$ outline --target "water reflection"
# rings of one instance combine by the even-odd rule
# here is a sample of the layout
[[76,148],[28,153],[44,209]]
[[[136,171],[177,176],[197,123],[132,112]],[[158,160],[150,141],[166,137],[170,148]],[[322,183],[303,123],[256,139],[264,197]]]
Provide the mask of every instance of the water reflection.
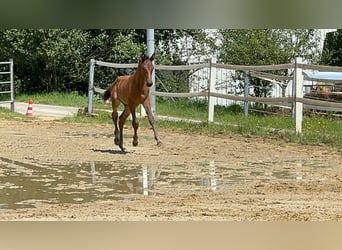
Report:
[[[92,202],[98,200],[114,200],[121,199],[130,194],[137,194],[145,196],[152,195],[175,195],[184,191],[198,192],[214,191],[228,189],[235,185],[242,185],[247,182],[295,181],[322,180],[322,176],[333,176],[334,171],[340,171],[339,166],[336,162],[322,161],[284,161],[266,162],[260,161],[254,162],[244,161],[232,167],[229,163],[212,160],[188,163],[143,164],[124,162],[99,162],[95,161],[83,163],[75,163],[59,165],[53,164],[28,164],[0,157],[0,209],[7,208],[11,209],[36,206],[42,203],[77,203]],[[321,174],[316,174],[319,167]]]
[[217,187],[216,170],[215,165],[215,161],[213,160],[209,162],[210,178],[209,176],[210,189],[214,191],[214,189],[215,191]]
[[297,165],[296,168],[297,169],[296,176],[296,180],[303,180],[303,174],[302,165],[302,161],[300,161],[295,164]]
[[[147,196],[155,193],[153,189],[154,188],[154,184],[159,172],[155,167],[149,167],[145,164],[138,165],[131,169],[127,168],[123,168],[119,170],[114,171],[111,169],[108,171],[107,167],[102,163],[95,163],[94,161],[90,163],[90,167],[91,179],[93,184],[106,184],[113,186],[113,190],[119,192],[125,190],[129,191],[126,193],[140,193]],[[99,170],[96,172],[96,164]],[[114,174],[112,177],[110,173]]]
[[148,179],[147,168],[145,164],[144,163],[142,170],[142,178],[143,176],[142,180],[143,178],[142,184],[143,182],[143,195],[146,195],[144,196],[148,195]]

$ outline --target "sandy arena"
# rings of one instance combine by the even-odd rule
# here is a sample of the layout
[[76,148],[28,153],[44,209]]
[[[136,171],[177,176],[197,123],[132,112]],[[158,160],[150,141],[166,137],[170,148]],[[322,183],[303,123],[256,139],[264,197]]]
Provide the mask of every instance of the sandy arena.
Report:
[[[0,203],[6,203],[5,197],[15,191],[20,199],[20,192],[28,192],[31,186],[24,184],[17,185],[14,180],[34,178],[35,183],[44,183],[43,187],[50,190],[67,190],[67,186],[54,186],[54,179],[58,172],[45,176],[36,176],[40,169],[48,168],[48,171],[54,171],[54,166],[83,165],[91,162],[105,163],[93,178],[100,178],[107,169],[108,164],[112,164],[111,179],[116,172],[115,163],[152,168],[155,174],[149,195],[144,195],[139,191],[117,194],[115,200],[111,195],[116,192],[111,184],[96,186],[104,195],[92,201],[74,198],[73,202],[61,202],[58,197],[51,202],[45,202],[44,197],[30,202],[34,206],[12,209],[0,206],[0,220],[63,221],[212,221],[342,221],[342,151],[325,146],[310,146],[291,143],[279,139],[250,137],[236,135],[220,136],[209,136],[202,134],[176,131],[169,129],[158,129],[163,143],[161,147],[156,146],[151,129],[139,128],[139,147],[131,147],[132,129],[127,121],[124,142],[126,153],[122,153],[113,143],[112,133],[113,127],[109,125],[74,124],[55,121],[32,121],[26,122],[0,121],[1,152],[0,157],[0,192],[2,197]],[[76,173],[85,180],[70,184],[75,190],[88,188],[92,192],[90,171],[86,169]],[[198,174],[200,182],[191,181]],[[63,171],[68,171],[64,166]],[[73,171],[78,171],[74,166]]]

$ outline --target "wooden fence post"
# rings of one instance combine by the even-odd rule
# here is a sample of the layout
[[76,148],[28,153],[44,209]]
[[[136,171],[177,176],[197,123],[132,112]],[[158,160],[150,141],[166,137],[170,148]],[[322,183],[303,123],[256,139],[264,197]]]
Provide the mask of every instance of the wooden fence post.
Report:
[[295,60],[295,75],[294,82],[295,86],[294,87],[295,89],[294,94],[295,92],[294,99],[294,103],[295,119],[296,133],[301,134],[302,132],[303,109],[303,103],[297,100],[297,98],[302,98],[303,96],[303,82],[302,67],[297,65],[302,63],[302,58],[298,57]]
[[[248,97],[249,95],[249,79],[250,81],[249,75],[249,71],[245,71],[244,88],[244,97]],[[247,116],[248,116],[248,103],[249,105],[248,101],[244,101],[244,115]]]
[[208,98],[208,122],[213,122],[214,120],[214,106],[215,106],[214,102],[214,98],[215,97],[211,96],[211,93],[215,91],[216,73],[216,68],[211,65],[214,63],[216,63],[216,59],[210,59],[209,66],[210,73],[209,77],[209,81]]
[[95,61],[96,63],[95,59],[91,59],[90,62],[90,66],[89,81],[88,98],[88,109],[87,111],[90,116],[93,112],[93,104],[94,86],[94,75]]

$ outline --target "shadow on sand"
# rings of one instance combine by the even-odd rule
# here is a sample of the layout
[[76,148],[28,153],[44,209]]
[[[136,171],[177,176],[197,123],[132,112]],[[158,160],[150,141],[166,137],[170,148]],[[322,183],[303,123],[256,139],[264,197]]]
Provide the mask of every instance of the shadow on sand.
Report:
[[130,153],[124,150],[123,151],[121,150],[105,149],[92,149],[92,151],[97,152],[105,153],[110,154],[125,154]]

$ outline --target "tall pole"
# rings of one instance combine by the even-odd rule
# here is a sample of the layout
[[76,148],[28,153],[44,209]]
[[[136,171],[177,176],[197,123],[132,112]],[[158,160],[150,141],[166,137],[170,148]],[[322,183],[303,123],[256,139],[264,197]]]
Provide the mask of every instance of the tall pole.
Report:
[[295,60],[295,70],[294,81],[295,84],[294,88],[295,92],[294,99],[295,100],[294,104],[296,133],[301,134],[302,132],[303,111],[303,103],[297,100],[297,98],[303,98],[303,83],[302,66],[298,66],[298,64],[302,64],[302,58],[300,57],[296,57]]
[[[154,117],[156,116],[156,99],[154,93],[156,88],[155,85],[155,69],[152,73],[152,78],[153,84],[151,87],[150,95],[149,95],[151,106],[151,110]],[[147,29],[147,54],[150,58],[154,52],[154,29]],[[155,64],[154,60],[153,62],[153,66]]]
[[91,59],[90,62],[90,66],[89,81],[88,98],[88,113],[90,116],[93,112],[93,104],[94,86],[94,75],[95,63],[95,59]]
[[13,70],[14,66],[13,63],[13,59],[10,59],[10,87],[11,95],[10,93],[11,97],[11,112],[14,112],[14,74]]
[[[244,97],[248,97],[249,95],[249,79],[250,81],[249,75],[249,71],[245,71],[245,75],[244,90]],[[248,112],[249,110],[248,111],[248,107],[249,109],[248,104],[249,106],[248,101],[244,101],[244,115],[247,116],[248,116]]]
[[214,120],[214,108],[215,106],[214,101],[214,97],[212,97],[210,93],[215,92],[216,74],[216,68],[211,65],[214,63],[216,63],[216,58],[211,58],[209,62],[210,67],[209,69],[210,73],[209,77],[208,100],[208,122],[213,122]]

